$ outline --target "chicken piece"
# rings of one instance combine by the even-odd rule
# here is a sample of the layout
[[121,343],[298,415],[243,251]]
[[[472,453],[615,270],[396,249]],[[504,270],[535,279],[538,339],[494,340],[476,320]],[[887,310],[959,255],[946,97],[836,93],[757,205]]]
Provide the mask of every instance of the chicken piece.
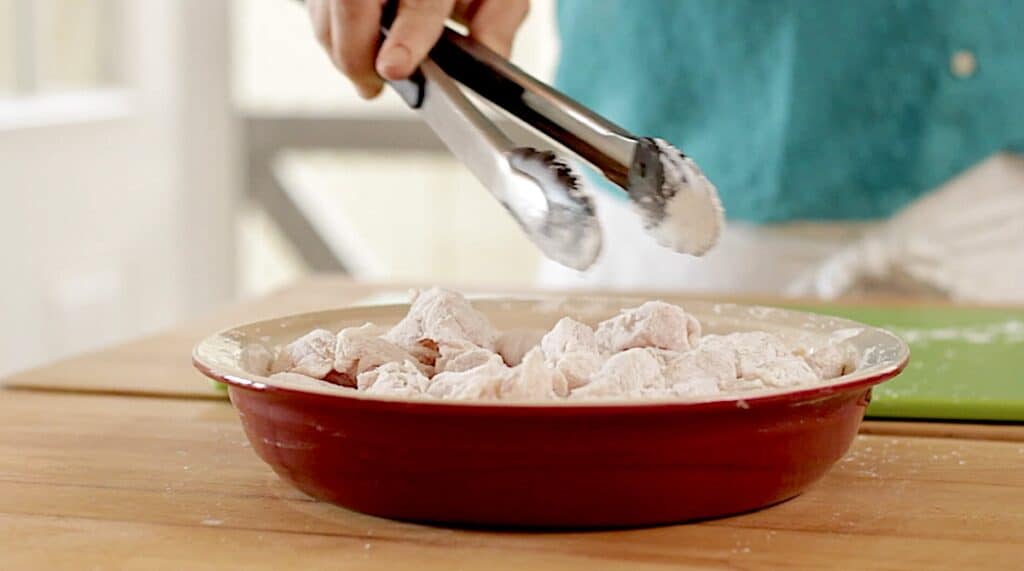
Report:
[[540,343],[546,332],[542,329],[528,328],[517,328],[505,331],[499,336],[495,344],[495,351],[500,355],[508,366],[513,367],[520,364],[527,353]]
[[733,380],[737,378],[734,354],[730,352],[715,351],[699,347],[690,351],[684,352],[664,351],[660,350],[656,351],[663,364],[662,373],[667,386],[686,382],[694,378],[712,378],[716,383]]
[[344,387],[329,383],[323,381],[300,373],[284,372],[278,372],[269,376],[271,380],[282,386],[301,390],[306,389],[314,389],[339,394],[352,395],[356,391],[352,388]]
[[332,370],[334,363],[335,333],[322,329],[315,329],[284,347],[279,353],[272,367],[273,372],[288,372],[301,374],[318,379],[322,379]]
[[765,388],[785,388],[818,381],[819,377],[806,361],[792,353],[783,341],[776,335],[765,332],[740,332],[722,336],[710,335],[701,340],[700,349],[733,358],[736,365],[736,379],[720,381],[720,388],[724,391],[740,392]]
[[409,348],[409,353],[420,363],[429,367],[434,367],[440,354],[440,346],[434,339],[424,338],[416,342],[416,344]]
[[512,369],[501,382],[499,395],[502,400],[519,401],[531,401],[554,400],[566,397],[569,393],[569,388],[564,376],[556,370],[546,364],[543,352],[539,348],[535,348],[526,354],[521,364]]
[[827,341],[814,340],[801,342],[796,345],[793,354],[803,358],[821,379],[832,379],[855,371],[859,365],[859,357],[855,349],[844,341],[860,333],[859,328],[851,330],[841,330],[832,334]]
[[797,350],[796,354],[802,357],[820,379],[833,379],[857,370],[859,360],[855,350],[847,345],[833,345],[829,344],[815,348],[810,348],[805,352]]
[[570,389],[576,389],[589,383],[607,361],[603,356],[595,352],[578,352],[574,351],[563,354],[554,366],[555,370],[564,376]]
[[262,376],[266,376],[271,374],[271,368],[275,358],[273,352],[260,343],[253,343],[245,346],[241,349],[239,356],[239,363],[242,369],[250,373]]
[[437,288],[415,293],[408,314],[393,328],[385,335],[385,339],[409,351],[413,351],[421,340],[428,339],[438,344],[456,341],[466,341],[487,349],[493,349],[498,334],[484,315],[472,307],[469,301],[458,293]]
[[661,363],[656,354],[649,349],[633,348],[613,355],[608,359],[589,383],[571,392],[571,398],[602,398],[625,397],[632,393],[638,392],[645,388],[664,388],[664,381],[661,375]]
[[673,397],[680,398],[697,398],[717,395],[721,393],[718,382],[714,378],[708,377],[694,377],[684,382],[678,382],[667,387]]
[[486,364],[496,353],[467,342],[452,342],[439,345],[439,355],[436,361],[435,372],[462,372]]
[[757,378],[757,369],[774,360],[791,356],[789,350],[781,339],[775,335],[765,332],[739,332],[726,335],[709,335],[700,340],[700,348],[706,351],[719,353],[734,361],[736,369],[736,377],[744,379]]
[[596,340],[601,350],[607,353],[616,353],[627,349],[649,347],[677,351],[686,351],[696,346],[701,334],[699,322],[680,307],[659,301],[652,301],[635,308],[622,310],[618,315],[599,324],[596,333]]
[[682,353],[660,349],[647,349],[655,356],[662,367],[660,371],[660,381],[664,385],[659,387],[649,385],[640,396],[651,397],[657,394],[663,394],[668,398],[678,398],[714,395],[721,392],[720,384],[736,380],[736,368],[731,355],[696,349]]
[[352,388],[356,387],[356,378],[348,373],[339,372],[335,370],[331,370],[326,374],[322,380],[325,382],[333,384]]
[[599,352],[598,342],[594,330],[590,327],[569,317],[565,317],[560,320],[548,333],[544,335],[540,342],[545,358],[552,362],[556,362],[565,354],[569,352],[586,352],[595,353]]
[[357,380],[358,389],[369,394],[409,397],[423,397],[430,380],[423,374],[414,361],[406,360],[401,362],[390,362],[358,375]]
[[354,378],[383,364],[392,362],[399,363],[407,361],[413,362],[418,370],[425,375],[429,375],[429,370],[407,351],[393,343],[375,335],[379,331],[371,323],[360,327],[350,328],[341,331],[337,336],[333,366],[334,370]]
[[431,380],[427,388],[427,394],[437,398],[455,400],[495,400],[499,398],[499,393],[502,381],[510,374],[510,370],[504,363],[499,355],[495,354],[482,365],[464,371],[454,372],[443,372],[436,375]]
[[567,317],[560,320],[551,331],[542,338],[540,345],[548,364],[552,366],[565,377],[570,389],[576,389],[590,382],[591,378],[599,371],[605,361],[600,353],[595,333],[588,325]]
[[750,377],[761,380],[768,388],[786,388],[813,383],[821,379],[808,364],[808,363],[799,357],[789,356],[772,360],[757,367],[751,372]]

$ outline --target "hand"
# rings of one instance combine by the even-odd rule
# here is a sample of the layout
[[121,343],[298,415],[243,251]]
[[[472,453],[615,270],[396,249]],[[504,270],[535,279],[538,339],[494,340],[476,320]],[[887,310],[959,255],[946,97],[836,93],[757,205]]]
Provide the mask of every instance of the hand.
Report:
[[407,78],[417,67],[440,37],[446,20],[450,17],[467,26],[472,37],[505,56],[509,55],[515,34],[528,12],[529,0],[400,0],[396,18],[385,41],[378,51],[381,11],[385,0],[307,0],[307,5],[316,36],[337,68],[351,80],[362,98],[370,99],[379,94],[383,85],[382,79],[399,80]]

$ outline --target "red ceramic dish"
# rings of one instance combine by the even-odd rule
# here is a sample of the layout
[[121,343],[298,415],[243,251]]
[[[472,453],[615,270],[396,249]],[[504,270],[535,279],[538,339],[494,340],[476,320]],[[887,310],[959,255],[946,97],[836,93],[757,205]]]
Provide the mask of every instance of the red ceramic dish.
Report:
[[[282,478],[313,497],[370,514],[397,519],[456,524],[557,527],[631,526],[673,522],[737,513],[773,504],[797,495],[826,472],[848,450],[863,416],[873,386],[898,374],[909,359],[907,346],[891,333],[845,320],[769,308],[688,302],[684,305],[712,332],[760,329],[786,334],[826,334],[842,329],[860,329],[849,341],[861,354],[861,366],[854,373],[824,384],[789,392],[769,391],[726,400],[677,403],[654,402],[530,404],[416,402],[322,393],[280,386],[238,368],[238,349],[247,342],[284,343],[317,326],[336,328],[367,322],[394,323],[405,313],[406,306],[363,307],[310,314],[234,328],[206,340],[195,349],[194,362],[201,372],[226,384],[253,448]],[[564,314],[594,322],[638,301],[625,298],[578,298],[566,300],[493,300],[474,303],[499,326],[549,326]]]

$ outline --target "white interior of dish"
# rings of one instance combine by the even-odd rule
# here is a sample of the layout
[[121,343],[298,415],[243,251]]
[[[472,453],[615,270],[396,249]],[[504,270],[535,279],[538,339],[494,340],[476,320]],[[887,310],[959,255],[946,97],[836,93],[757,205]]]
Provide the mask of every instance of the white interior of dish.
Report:
[[[906,359],[909,351],[905,343],[892,333],[845,319],[778,308],[674,299],[665,296],[664,301],[679,305],[700,321],[704,333],[723,334],[740,331],[765,331],[773,333],[788,341],[804,338],[825,340],[840,332],[847,338],[842,343],[852,346],[859,356],[859,364],[856,370],[843,376],[789,389],[767,389],[689,400],[649,400],[538,402],[532,404],[547,406],[585,406],[619,404],[641,405],[687,402],[734,401],[741,405],[752,398],[802,391],[818,387],[841,384],[890,372],[898,368]],[[296,388],[243,370],[238,362],[241,348],[254,342],[270,347],[284,345],[315,328],[323,328],[335,331],[369,322],[385,325],[396,324],[408,311],[408,304],[384,305],[369,305],[304,314],[249,324],[227,330],[203,341],[195,350],[195,357],[204,365],[236,382],[256,387],[272,386],[336,396],[340,394],[333,386]],[[485,313],[496,328],[503,329],[521,327],[550,328],[562,317],[569,316],[591,325],[613,316],[623,308],[638,306],[649,299],[627,297],[556,297],[504,298],[472,297],[473,306]],[[509,406],[530,406],[530,402],[443,401],[447,404]],[[380,400],[407,400],[345,392],[344,397]],[[415,400],[427,404],[441,401]]]

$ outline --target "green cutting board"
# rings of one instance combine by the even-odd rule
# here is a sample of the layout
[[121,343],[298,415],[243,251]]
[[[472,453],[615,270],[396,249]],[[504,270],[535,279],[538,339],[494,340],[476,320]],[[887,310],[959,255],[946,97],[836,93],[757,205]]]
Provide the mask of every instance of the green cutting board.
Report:
[[953,307],[888,307],[803,305],[793,308],[847,318],[887,329],[903,337],[911,347],[910,364],[900,376],[877,387],[867,414],[872,417],[1007,421],[1024,421],[1024,309],[1008,309]]

